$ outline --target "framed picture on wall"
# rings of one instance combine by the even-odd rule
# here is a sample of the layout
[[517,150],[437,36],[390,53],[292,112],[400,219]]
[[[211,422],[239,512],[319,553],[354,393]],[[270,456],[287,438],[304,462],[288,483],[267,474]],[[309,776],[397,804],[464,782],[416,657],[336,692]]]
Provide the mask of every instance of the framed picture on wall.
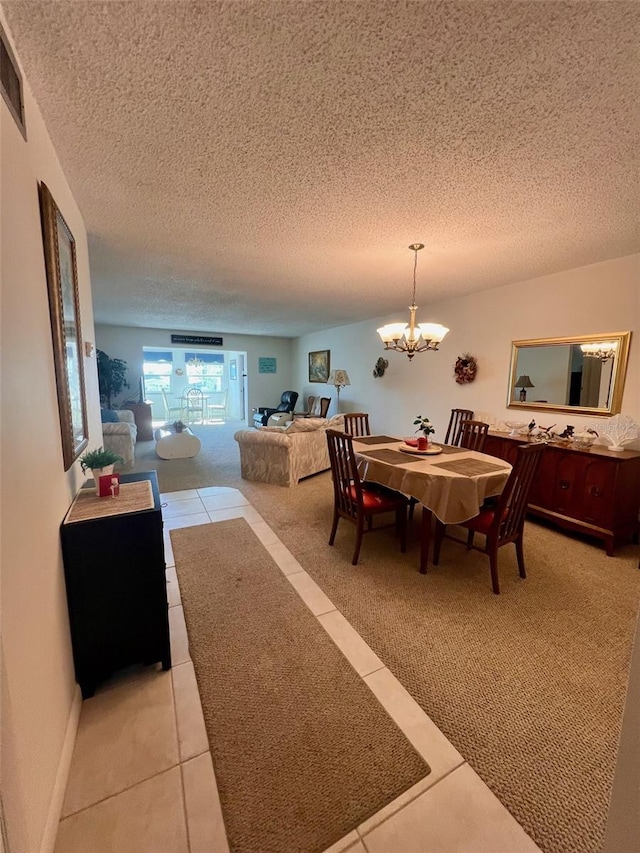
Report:
[[229,380],[233,381],[237,380],[237,361],[233,358],[229,363]]
[[317,351],[309,352],[308,377],[310,382],[327,383],[330,371],[330,350]]
[[269,357],[258,357],[258,372],[262,374],[265,373],[273,374],[277,373],[277,359]]
[[40,183],[39,192],[45,263],[52,334],[53,352],[63,453],[64,469],[68,470],[88,444],[87,414],[83,364],[83,347],[81,333],[75,240],[45,183]]

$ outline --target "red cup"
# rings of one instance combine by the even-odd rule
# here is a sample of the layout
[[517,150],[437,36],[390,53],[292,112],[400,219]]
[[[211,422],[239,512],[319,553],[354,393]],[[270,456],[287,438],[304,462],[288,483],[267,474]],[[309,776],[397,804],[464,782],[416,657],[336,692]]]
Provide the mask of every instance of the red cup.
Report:
[[424,437],[419,437],[417,440],[417,449],[420,450],[426,450],[428,447],[428,440],[427,438],[423,436]]

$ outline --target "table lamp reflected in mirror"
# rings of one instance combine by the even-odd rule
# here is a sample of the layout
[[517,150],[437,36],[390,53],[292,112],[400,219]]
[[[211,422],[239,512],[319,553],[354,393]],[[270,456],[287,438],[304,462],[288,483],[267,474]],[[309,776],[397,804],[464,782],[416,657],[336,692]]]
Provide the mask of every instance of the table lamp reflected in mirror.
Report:
[[528,375],[521,375],[515,384],[515,388],[520,388],[519,398],[520,402],[526,402],[526,389],[535,387]]

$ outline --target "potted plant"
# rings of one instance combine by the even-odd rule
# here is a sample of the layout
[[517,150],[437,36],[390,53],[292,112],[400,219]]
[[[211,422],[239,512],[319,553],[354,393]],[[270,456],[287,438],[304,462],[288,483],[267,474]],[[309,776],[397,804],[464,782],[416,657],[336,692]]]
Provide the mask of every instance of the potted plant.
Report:
[[112,400],[126,388],[131,387],[125,377],[127,366],[127,362],[122,359],[109,357],[104,351],[97,349],[97,365],[100,399],[110,410],[112,407]]
[[423,432],[424,437],[428,439],[429,435],[435,432],[435,429],[432,425],[428,417],[417,416],[413,423],[413,424],[417,426],[416,432]]
[[114,464],[123,462],[123,458],[111,450],[100,448],[86,452],[80,459],[81,468],[84,474],[87,470],[91,470],[94,479],[97,495],[99,492],[99,477],[113,473]]

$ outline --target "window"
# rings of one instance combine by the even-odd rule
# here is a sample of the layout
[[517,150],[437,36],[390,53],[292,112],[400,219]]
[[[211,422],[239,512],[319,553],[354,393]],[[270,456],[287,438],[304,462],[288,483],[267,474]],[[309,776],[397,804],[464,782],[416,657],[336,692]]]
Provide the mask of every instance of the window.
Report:
[[189,385],[200,389],[204,392],[214,392],[223,390],[224,365],[225,355],[217,353],[184,352],[187,377]]
[[144,354],[143,371],[144,375],[145,395],[154,394],[159,394],[163,391],[169,393],[171,389],[171,381],[173,369],[173,356],[171,351],[149,351],[145,350]]

